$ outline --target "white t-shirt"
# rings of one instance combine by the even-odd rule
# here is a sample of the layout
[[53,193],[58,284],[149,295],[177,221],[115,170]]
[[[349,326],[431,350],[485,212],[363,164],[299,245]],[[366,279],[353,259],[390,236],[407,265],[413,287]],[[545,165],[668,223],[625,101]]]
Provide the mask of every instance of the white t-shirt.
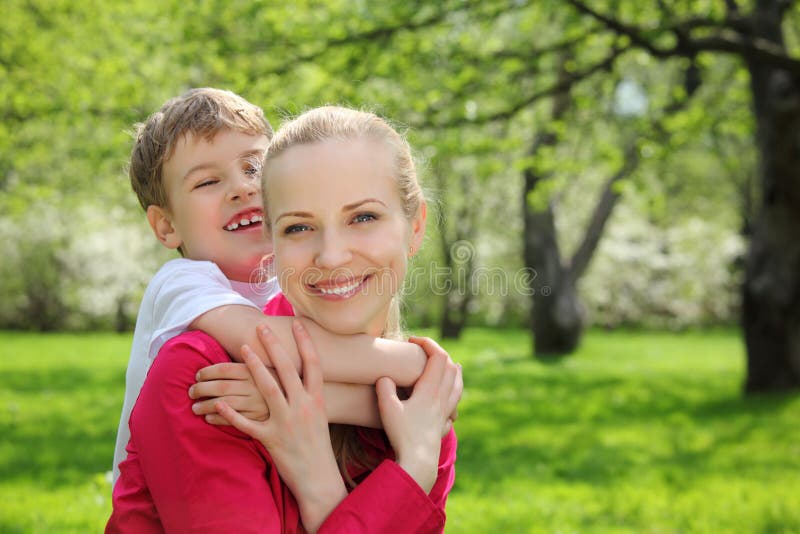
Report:
[[209,310],[226,305],[244,305],[253,307],[261,311],[266,303],[280,290],[275,278],[261,284],[253,284],[228,280],[215,263],[207,261],[198,261],[181,258],[172,260],[164,264],[151,280],[144,293],[137,318],[126,377],[126,389],[114,452],[113,479],[114,484],[119,476],[119,463],[127,457],[126,447],[130,437],[129,418],[151,365],[159,351],[166,341],[186,331],[191,323],[198,317]]

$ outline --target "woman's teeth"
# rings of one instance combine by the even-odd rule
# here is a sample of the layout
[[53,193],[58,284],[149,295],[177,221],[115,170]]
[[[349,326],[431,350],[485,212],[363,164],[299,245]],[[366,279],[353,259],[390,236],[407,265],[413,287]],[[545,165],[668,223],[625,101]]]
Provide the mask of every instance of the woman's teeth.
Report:
[[361,284],[362,280],[360,280],[350,285],[346,286],[342,286],[334,288],[317,288],[319,292],[325,295],[340,295],[348,293],[354,290]]

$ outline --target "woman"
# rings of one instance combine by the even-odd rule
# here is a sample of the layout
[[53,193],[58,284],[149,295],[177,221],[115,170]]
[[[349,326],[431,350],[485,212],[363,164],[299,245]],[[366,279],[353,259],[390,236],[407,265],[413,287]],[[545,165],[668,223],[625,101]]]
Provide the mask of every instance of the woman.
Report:
[[[137,443],[136,459],[143,483],[135,490],[145,495],[137,512],[127,515],[151,529],[276,532],[300,530],[443,531],[444,503],[454,480],[455,438],[448,418],[461,394],[460,369],[431,340],[411,339],[424,348],[430,361],[407,401],[399,400],[392,380],[384,377],[375,385],[384,433],[353,427],[326,425],[317,357],[300,323],[296,323],[295,336],[305,364],[302,384],[270,331],[259,332],[278,372],[284,392],[248,349],[244,351],[247,364],[270,407],[270,418],[262,423],[246,420],[219,401],[219,412],[253,440],[231,428],[206,426],[201,418],[187,416],[185,403],[175,392],[202,366],[223,361],[228,357],[210,337],[194,332],[166,344],[140,396],[131,425],[164,427],[164,439],[148,438],[149,443]],[[280,286],[297,316],[306,317],[335,333],[398,337],[400,332],[397,295],[406,271],[408,258],[418,250],[424,236],[426,209],[407,143],[385,122],[372,114],[327,106],[307,112],[285,126],[275,135],[265,160],[263,183],[266,219],[272,237]],[[124,524],[111,516],[110,531]]]

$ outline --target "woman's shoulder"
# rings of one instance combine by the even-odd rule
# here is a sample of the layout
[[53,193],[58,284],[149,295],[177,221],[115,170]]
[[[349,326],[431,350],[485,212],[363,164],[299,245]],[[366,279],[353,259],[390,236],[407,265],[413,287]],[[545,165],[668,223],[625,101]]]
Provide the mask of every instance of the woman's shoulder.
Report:
[[218,341],[208,334],[202,331],[196,330],[182,333],[168,340],[162,347],[158,354],[157,361],[163,356],[168,356],[164,359],[177,359],[189,357],[199,357],[213,363],[218,363],[230,361],[230,358]]
[[199,369],[213,364],[232,361],[221,345],[214,338],[202,331],[188,331],[173,337],[164,344],[158,353],[148,373],[146,382],[173,382],[180,377],[184,377],[194,383],[194,376]]

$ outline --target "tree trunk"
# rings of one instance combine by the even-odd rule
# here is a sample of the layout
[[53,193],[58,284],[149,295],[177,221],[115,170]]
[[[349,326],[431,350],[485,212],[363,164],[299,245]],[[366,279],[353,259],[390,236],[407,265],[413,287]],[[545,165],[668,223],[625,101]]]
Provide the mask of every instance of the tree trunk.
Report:
[[[757,128],[757,140],[760,156],[759,176],[761,187],[761,206],[755,218],[745,268],[742,308],[742,325],[747,351],[747,373],[745,391],[752,392],[800,387],[800,240],[795,236],[800,228],[800,79],[779,68],[750,59],[748,66],[750,74]],[[757,36],[784,47],[781,26],[783,15],[783,2],[762,0],[757,3],[754,30]]]
[[[536,169],[529,167],[524,171],[522,199],[523,205],[523,250],[525,267],[535,275],[530,284],[531,296],[530,328],[533,340],[533,352],[536,357],[549,357],[562,356],[573,352],[578,346],[584,326],[584,315],[570,267],[562,259],[555,227],[552,199],[548,199],[546,207],[537,210],[529,201],[529,197],[546,177],[539,174]],[[569,76],[565,67],[571,55],[565,51],[560,59],[559,80],[564,82],[563,89],[554,95],[551,118],[555,122],[563,120],[571,104]],[[554,132],[546,129],[538,134],[530,150],[530,155],[534,157],[541,148],[556,145],[558,140]]]
[[[531,282],[531,303],[530,326],[533,336],[533,352],[538,357],[549,357],[565,355],[575,350],[578,346],[583,328],[583,313],[572,276],[562,262],[555,229],[552,206],[549,202],[546,209],[539,211],[532,209],[527,200],[530,192],[534,191],[541,179],[534,171],[529,169],[524,174],[523,208],[524,212],[524,248],[525,266],[536,275]],[[535,147],[555,142],[541,137]]]
[[[444,339],[458,339],[468,320],[470,302],[474,297],[472,283],[476,264],[475,249],[477,205],[473,200],[473,177],[462,173],[459,178],[459,188],[463,195],[462,203],[452,218],[454,222],[453,228],[448,228],[446,217],[438,217],[441,250],[446,271],[449,275],[448,291],[443,297],[443,308],[440,323],[440,337]],[[443,171],[440,175],[439,190],[446,190]]]
[[446,296],[442,317],[440,324],[440,334],[443,339],[458,339],[465,326],[468,313],[467,309],[470,299],[471,294],[464,294],[458,299],[451,298],[451,295]]

